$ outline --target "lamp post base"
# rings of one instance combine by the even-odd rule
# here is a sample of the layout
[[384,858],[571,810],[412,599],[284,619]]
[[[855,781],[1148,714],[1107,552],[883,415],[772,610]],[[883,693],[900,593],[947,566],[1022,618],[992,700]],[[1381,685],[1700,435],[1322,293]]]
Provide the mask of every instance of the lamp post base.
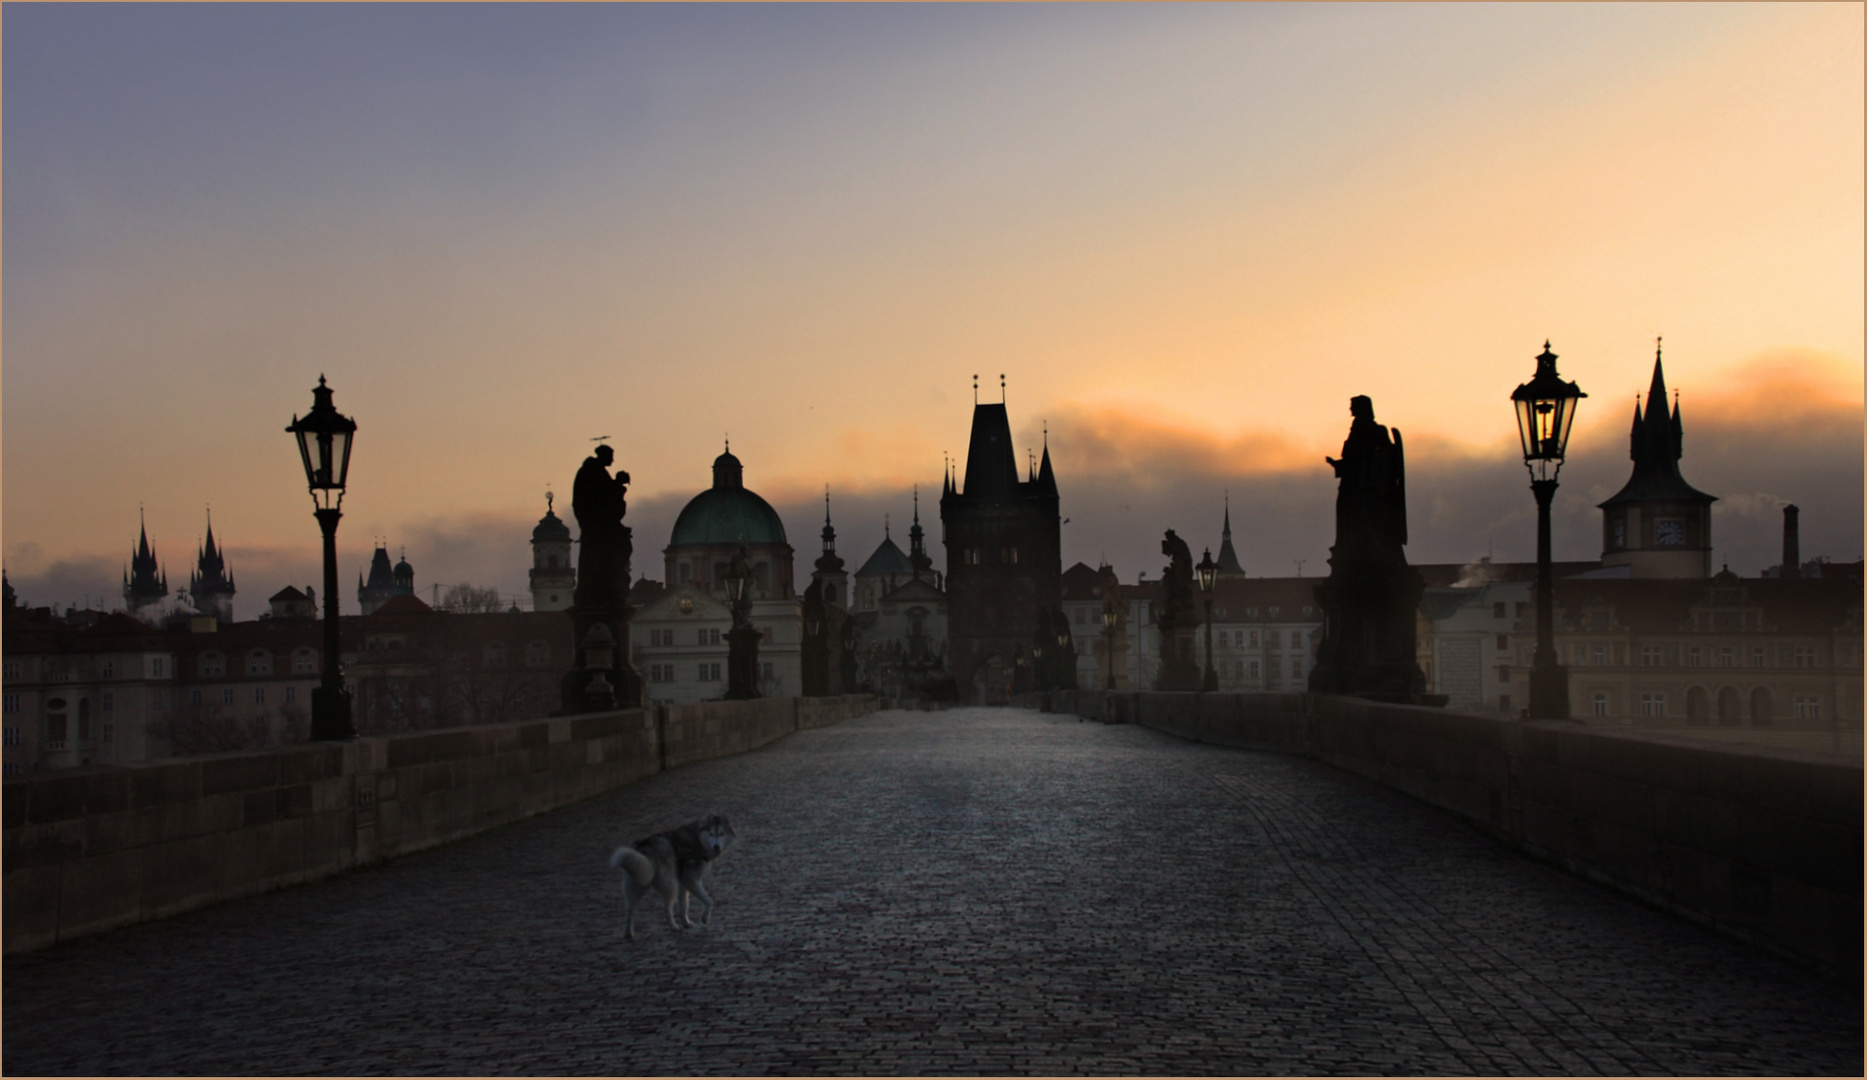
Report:
[[346,690],[321,687],[312,688],[312,716],[309,738],[314,741],[342,740],[354,738],[357,734],[353,724],[351,694]]
[[1534,663],[1530,675],[1530,700],[1528,712],[1531,719],[1549,719],[1566,720],[1571,719],[1569,704],[1569,682],[1566,668],[1553,662]]

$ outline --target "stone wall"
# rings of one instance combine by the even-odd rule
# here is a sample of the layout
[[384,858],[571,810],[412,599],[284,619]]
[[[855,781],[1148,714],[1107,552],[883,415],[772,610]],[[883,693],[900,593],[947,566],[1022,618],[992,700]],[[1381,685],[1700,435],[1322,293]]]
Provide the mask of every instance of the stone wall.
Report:
[[318,878],[434,845],[593,796],[676,765],[750,750],[804,727],[817,727],[874,711],[876,698],[857,695],[830,699],[781,698],[632,710],[123,766],[63,770],[9,778],[0,786],[4,891],[4,951],[11,953]]
[[1559,721],[1524,721],[1310,694],[1192,694],[1072,692],[1030,696],[1024,703],[1096,719],[1138,723],[1205,743],[1310,755],[1437,806],[1538,857],[1859,986],[1862,974],[1863,772],[1861,761],[1764,748],[1705,743],[1664,733],[1612,731]]

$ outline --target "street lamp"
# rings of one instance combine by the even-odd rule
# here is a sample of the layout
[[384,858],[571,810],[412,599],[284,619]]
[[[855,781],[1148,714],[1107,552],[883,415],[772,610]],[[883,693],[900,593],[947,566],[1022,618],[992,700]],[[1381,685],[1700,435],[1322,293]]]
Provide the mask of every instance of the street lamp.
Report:
[[1530,678],[1529,716],[1533,719],[1569,719],[1567,671],[1558,663],[1553,642],[1553,585],[1551,563],[1550,509],[1573,421],[1577,400],[1586,396],[1575,383],[1562,380],[1556,371],[1556,358],[1546,341],[1544,350],[1537,358],[1537,370],[1531,381],[1518,387],[1511,395],[1516,411],[1523,454],[1538,508],[1538,569],[1536,587],[1537,642]]
[[314,506],[314,515],[322,530],[325,602],[323,675],[321,685],[312,691],[311,740],[341,740],[355,737],[350,696],[343,686],[335,537],[357,423],[334,410],[331,391],[321,374],[311,411],[301,419],[295,414],[293,422],[286,430],[296,436]]
[[1218,684],[1213,662],[1212,624],[1213,618],[1213,592],[1216,580],[1217,565],[1212,559],[1210,549],[1206,548],[1201,562],[1195,566],[1199,587],[1205,598],[1206,612],[1206,662],[1202,685],[1202,692],[1217,691]]
[[1106,689],[1112,693],[1116,688],[1113,652],[1114,643],[1113,633],[1117,620],[1117,612],[1111,607],[1105,607],[1102,615],[1105,632],[1104,636],[1108,658]]

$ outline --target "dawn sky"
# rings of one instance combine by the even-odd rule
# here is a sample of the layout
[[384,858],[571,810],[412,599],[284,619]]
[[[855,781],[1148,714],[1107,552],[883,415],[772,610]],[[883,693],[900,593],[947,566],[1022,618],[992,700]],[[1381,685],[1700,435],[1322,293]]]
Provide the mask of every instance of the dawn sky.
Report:
[[592,437],[607,435],[631,474],[638,571],[657,577],[668,527],[729,434],[751,485],[781,509],[802,567],[815,555],[823,485],[831,486],[844,557],[859,563],[921,485],[935,538],[942,453],[964,454],[973,373],[990,401],[1004,372],[1015,431],[1037,448],[1046,422],[1063,496],[1064,557],[1157,574],[1162,528],[1216,545],[1219,499],[1229,490],[1241,557],[1252,574],[1325,573],[1332,483],[1320,457],[1339,448],[1354,393],[1408,436],[1415,562],[1531,557],[1534,516],[1506,400],[1546,338],[1587,393],[1558,507],[1557,558],[1599,555],[1598,503],[1627,478],[1626,429],[1660,335],[1686,420],[1685,477],[1716,496],[1714,560],[1750,575],[1774,561],[1782,501],[1803,506],[1804,554],[1861,557],[1863,298],[1863,9],[1860,5],[1240,6],[309,5],[7,5],[4,12],[4,550],[9,578],[33,604],[114,597],[142,505],[172,583],[185,578],[210,504],[250,618],[280,586],[317,581],[317,532],[286,426],[322,372],[360,429],[339,543],[348,582],[377,538],[407,550],[421,586],[465,580],[518,593],[547,483],[563,494]]

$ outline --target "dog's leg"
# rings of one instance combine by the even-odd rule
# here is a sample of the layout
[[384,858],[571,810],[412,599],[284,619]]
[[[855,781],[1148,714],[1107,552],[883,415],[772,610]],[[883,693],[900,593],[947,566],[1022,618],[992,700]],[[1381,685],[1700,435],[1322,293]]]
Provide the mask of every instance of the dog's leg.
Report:
[[631,941],[635,940],[633,921],[635,913],[635,884],[632,877],[625,873],[622,889],[624,906],[625,932],[625,941]]
[[710,925],[710,918],[713,902],[702,881],[696,879],[692,884],[693,894],[698,896],[702,900],[701,926]]
[[680,894],[680,886],[670,868],[657,878],[656,884],[664,902],[669,923],[672,929],[678,932],[684,928],[677,918],[676,910]]

